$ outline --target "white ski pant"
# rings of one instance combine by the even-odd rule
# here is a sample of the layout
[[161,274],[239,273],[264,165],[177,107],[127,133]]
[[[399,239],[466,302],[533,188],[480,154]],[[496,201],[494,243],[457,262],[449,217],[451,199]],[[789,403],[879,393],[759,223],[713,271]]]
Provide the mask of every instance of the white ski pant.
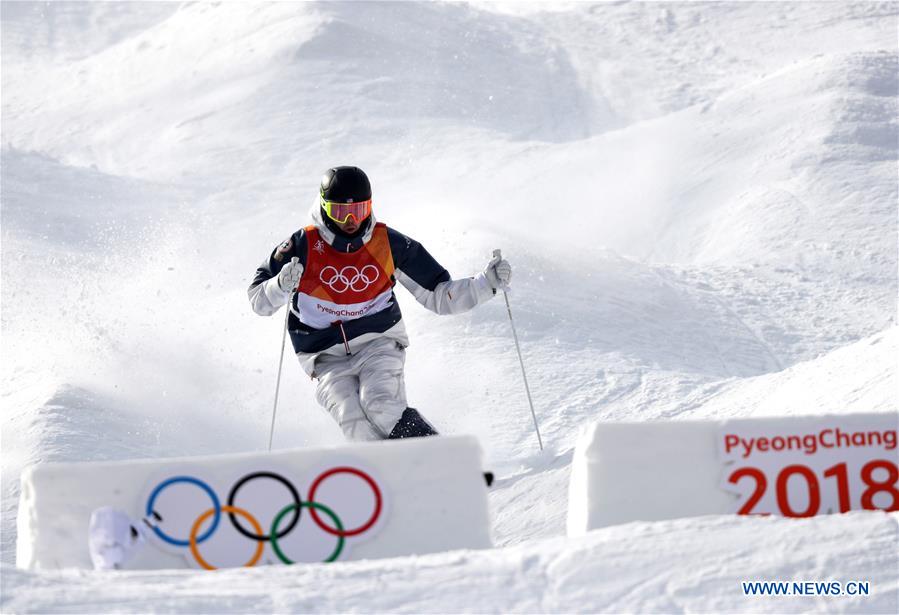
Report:
[[354,441],[382,440],[387,438],[407,407],[404,379],[405,349],[394,340],[387,338],[379,338],[353,349],[353,355],[320,355],[315,359],[314,376],[317,380],[316,401],[328,411],[341,428],[347,440]]

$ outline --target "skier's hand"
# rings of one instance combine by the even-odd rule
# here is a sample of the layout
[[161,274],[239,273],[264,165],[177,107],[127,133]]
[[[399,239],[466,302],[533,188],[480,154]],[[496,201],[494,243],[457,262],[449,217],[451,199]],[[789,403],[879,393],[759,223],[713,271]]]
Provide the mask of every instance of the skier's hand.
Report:
[[281,270],[278,277],[278,283],[281,290],[285,292],[293,291],[297,288],[304,269],[303,265],[299,261],[299,257],[293,257],[290,263],[287,263]]
[[488,264],[484,272],[488,282],[494,290],[507,287],[511,281],[512,271],[510,263],[504,259],[500,255],[496,255]]

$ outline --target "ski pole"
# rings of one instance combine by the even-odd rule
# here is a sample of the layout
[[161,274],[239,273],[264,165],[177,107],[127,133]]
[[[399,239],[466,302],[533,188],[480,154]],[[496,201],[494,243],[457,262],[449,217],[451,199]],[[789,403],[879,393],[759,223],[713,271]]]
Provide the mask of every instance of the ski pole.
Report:
[[275,424],[275,420],[278,403],[281,378],[286,340],[288,325],[288,321],[290,313],[290,307],[292,303],[293,293],[292,293],[286,307],[286,312],[282,337],[282,341],[277,380],[276,385],[272,418],[268,448],[269,453],[272,448],[273,436]]
[[[540,433],[537,419],[528,383],[524,364],[518,338],[513,319],[507,292],[505,286],[502,289],[512,330],[516,348],[521,368],[524,383],[532,415],[539,446],[541,451],[544,449]],[[498,248],[493,251],[493,258],[501,258],[501,252]]]

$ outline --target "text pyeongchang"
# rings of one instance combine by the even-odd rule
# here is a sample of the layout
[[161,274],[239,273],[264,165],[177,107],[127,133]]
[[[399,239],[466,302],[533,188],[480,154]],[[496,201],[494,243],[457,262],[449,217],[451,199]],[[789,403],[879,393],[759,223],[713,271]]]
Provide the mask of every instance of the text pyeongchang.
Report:
[[855,431],[849,432],[836,428],[825,428],[816,433],[810,433],[802,435],[784,435],[753,437],[746,438],[733,434],[724,434],[724,453],[740,452],[742,458],[747,458],[754,453],[762,453],[790,451],[801,451],[807,455],[813,455],[820,449],[863,447],[881,447],[887,450],[896,450],[897,438],[897,430]]

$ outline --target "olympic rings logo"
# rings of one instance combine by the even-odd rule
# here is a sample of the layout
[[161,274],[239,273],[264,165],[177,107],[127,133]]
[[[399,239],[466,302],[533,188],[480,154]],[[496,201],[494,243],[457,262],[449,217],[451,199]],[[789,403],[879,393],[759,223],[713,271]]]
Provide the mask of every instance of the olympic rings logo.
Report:
[[[209,499],[211,506],[195,518],[186,537],[174,537],[157,525],[153,529],[155,536],[164,543],[173,547],[187,548],[197,564],[208,571],[218,568],[209,563],[200,551],[200,546],[216,533],[225,514],[233,527],[239,534],[255,543],[255,551],[243,566],[252,568],[262,559],[266,543],[270,543],[274,554],[281,563],[288,565],[295,563],[285,553],[280,542],[298,526],[304,507],[318,528],[336,539],[336,544],[324,562],[335,562],[344,550],[347,538],[358,536],[372,529],[380,518],[384,508],[384,498],[378,483],[367,473],[352,466],[338,466],[323,472],[311,483],[308,499],[303,500],[293,483],[280,474],[270,471],[259,471],[246,474],[232,485],[224,506],[215,491],[208,483],[190,475],[178,475],[163,480],[153,488],[146,502],[146,515],[154,515],[160,495],[171,486],[179,484],[197,486]],[[340,474],[361,478],[374,495],[374,507],[370,516],[356,527],[347,528],[332,508],[314,500],[325,480]],[[247,510],[236,505],[238,493],[249,483],[259,479],[268,479],[281,483],[290,495],[291,502],[279,510],[265,529],[256,517]],[[211,523],[206,530],[202,529],[211,517]]]
[[339,270],[333,266],[325,266],[321,271],[319,277],[321,282],[338,294],[351,290],[355,292],[362,292],[379,279],[380,275],[378,268],[370,264],[359,269],[354,266],[348,265]]

